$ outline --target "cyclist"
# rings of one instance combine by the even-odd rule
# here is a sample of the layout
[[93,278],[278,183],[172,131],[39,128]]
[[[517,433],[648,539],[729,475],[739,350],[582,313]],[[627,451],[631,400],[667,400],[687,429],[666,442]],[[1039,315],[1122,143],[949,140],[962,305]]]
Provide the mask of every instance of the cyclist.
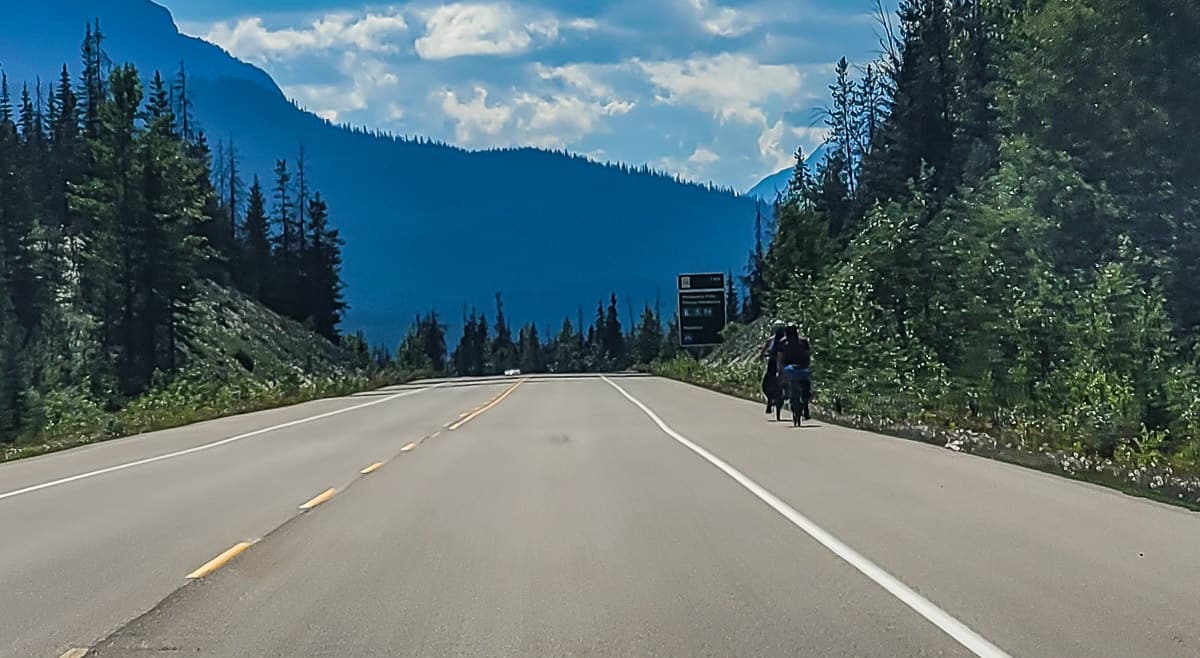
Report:
[[783,321],[776,321],[772,328],[773,334],[762,350],[760,356],[767,359],[766,367],[762,382],[762,391],[767,400],[766,413],[770,414],[774,408],[776,412],[776,419],[780,420],[784,398],[778,368],[778,350],[784,341],[786,325]]
[[799,427],[802,419],[810,419],[809,404],[811,397],[811,346],[808,338],[801,336],[795,324],[789,323],[785,329],[785,337],[781,347],[777,349],[777,369],[781,376],[781,380],[785,380],[793,416],[793,425]]

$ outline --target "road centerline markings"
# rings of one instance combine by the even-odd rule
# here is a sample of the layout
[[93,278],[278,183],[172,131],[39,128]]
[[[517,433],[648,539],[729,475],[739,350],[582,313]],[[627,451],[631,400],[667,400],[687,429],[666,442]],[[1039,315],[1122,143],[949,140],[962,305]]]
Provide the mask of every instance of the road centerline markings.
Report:
[[306,511],[316,507],[331,499],[337,492],[337,488],[330,488],[303,504],[298,509]]
[[472,420],[500,404],[507,397],[527,380],[523,379],[513,384],[487,404],[477,408],[457,422],[452,424],[447,427],[448,430],[453,431],[457,430]]
[[202,578],[216,571],[250,547],[255,542],[240,542],[203,565],[188,575],[187,578],[192,579]]
[[655,412],[608,377],[600,377],[637,407],[667,435],[713,465],[784,517],[798,528],[944,632],[974,654],[983,658],[1011,658],[1008,654],[954,617],[933,603],[800,513],[785,502],[723,460],[670,427]]
[[372,473],[382,467],[385,464],[382,462],[376,462],[360,470],[360,474],[364,475]]
[[417,442],[412,442],[407,444],[401,448],[401,452],[409,452],[413,450],[417,447]]
[[70,648],[58,658],[84,658],[90,649],[85,648]]
[[388,402],[396,399],[413,395],[443,386],[441,383],[403,392],[361,404],[283,423],[233,436],[214,442],[182,450],[79,474],[7,492],[0,493],[0,500],[14,497],[139,466],[189,455],[282,429],[288,428]]

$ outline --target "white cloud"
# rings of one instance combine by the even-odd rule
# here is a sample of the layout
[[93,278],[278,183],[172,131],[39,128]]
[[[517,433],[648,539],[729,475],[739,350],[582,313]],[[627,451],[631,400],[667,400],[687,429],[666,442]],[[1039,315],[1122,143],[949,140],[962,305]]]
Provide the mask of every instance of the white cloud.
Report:
[[273,59],[284,59],[299,56],[309,51],[339,48],[353,49],[365,52],[392,53],[399,49],[391,39],[394,35],[407,29],[407,24],[402,15],[368,13],[360,17],[348,13],[340,12],[317,18],[308,27],[272,30],[266,27],[260,17],[244,18],[235,23],[219,22],[212,25],[202,38],[219,45],[238,57],[261,63]]
[[439,104],[442,111],[454,124],[456,140],[465,145],[480,147],[523,145],[558,149],[570,146],[585,136],[601,130],[605,119],[626,114],[634,109],[636,103],[617,99],[594,99],[571,93],[542,94],[515,90],[505,98],[494,98],[485,87],[475,86],[471,97],[464,98],[452,89],[434,94],[433,100]]
[[[305,84],[286,86],[283,91],[320,116],[336,123],[347,113],[367,109],[371,100],[394,92],[399,86],[399,79],[382,60],[371,58],[361,59],[352,52],[345,52],[340,59],[337,69],[346,82],[339,84]],[[390,108],[400,108],[393,102],[389,107],[387,119],[394,121],[404,115],[401,109],[398,113]]]
[[720,156],[713,151],[704,147],[697,147],[687,161],[690,164],[703,166],[715,163],[720,160]]
[[548,67],[539,63],[534,66],[538,77],[543,80],[557,80],[562,82],[566,85],[584,92],[595,98],[612,97],[615,93],[612,87],[598,79],[600,75],[615,67],[608,65],[601,65],[576,63],[555,67]]
[[722,53],[713,57],[699,56],[688,59],[653,62],[635,62],[660,92],[656,100],[667,104],[691,106],[714,113],[722,122],[734,120],[755,124],[767,124],[767,117],[761,105],[771,97],[789,98],[801,91],[805,77],[796,67],[787,65],[764,65],[743,54]]
[[[764,127],[758,139],[758,149],[768,173],[773,173],[793,165],[793,156],[797,147],[803,147],[806,154],[810,153],[826,139],[828,133],[826,129],[818,127],[789,127],[780,119],[772,125]],[[785,142],[785,136],[792,138]]]
[[711,34],[723,37],[736,37],[746,35],[761,23],[760,16],[747,10],[740,10],[728,7],[715,6],[710,0],[689,0],[690,5],[694,9],[702,27]]
[[456,3],[437,7],[424,13],[425,34],[416,40],[415,47],[419,56],[430,61],[469,55],[514,55],[529,51],[534,45],[535,40],[552,41],[558,38],[562,29],[579,31],[595,29],[597,25],[594,20],[577,18],[564,22],[554,17],[523,17],[507,4]]
[[[456,122],[455,130],[456,138],[460,143],[469,144],[476,143],[480,136],[497,137],[512,120],[513,108],[503,105],[487,105],[488,91],[482,87],[475,87],[474,97],[462,102],[453,90],[446,90],[437,95],[441,98],[441,108],[446,115]],[[493,140],[482,140],[486,142]]]
[[532,40],[527,30],[520,24],[511,8],[501,5],[474,5],[453,4],[438,7],[426,16],[426,34],[416,40],[416,51],[423,59],[445,59],[465,55],[502,54],[514,54],[524,52],[530,47]]
[[634,108],[635,103],[615,100],[604,102],[597,102],[570,95],[556,95],[542,97],[523,92],[513,99],[522,113],[517,126],[532,144],[554,148],[562,148],[588,134],[595,132],[602,118],[626,114]]

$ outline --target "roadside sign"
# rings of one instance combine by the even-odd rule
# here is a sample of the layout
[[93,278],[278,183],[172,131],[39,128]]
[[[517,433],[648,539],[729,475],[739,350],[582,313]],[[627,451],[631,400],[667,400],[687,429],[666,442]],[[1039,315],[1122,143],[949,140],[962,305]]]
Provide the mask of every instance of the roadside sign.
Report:
[[683,347],[700,347],[720,345],[723,341],[721,333],[726,323],[725,275],[721,273],[715,274],[687,274],[678,276],[679,343]]

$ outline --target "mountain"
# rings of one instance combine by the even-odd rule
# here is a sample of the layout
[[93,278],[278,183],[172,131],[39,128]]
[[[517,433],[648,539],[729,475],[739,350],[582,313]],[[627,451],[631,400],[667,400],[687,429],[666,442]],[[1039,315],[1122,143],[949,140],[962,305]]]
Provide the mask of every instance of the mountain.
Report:
[[[746,192],[744,196],[770,203],[774,201],[779,193],[786,191],[793,172],[793,168],[786,168],[765,178]],[[810,173],[815,175],[817,167],[824,158],[828,149],[828,144],[822,144],[809,155],[805,162],[805,166]]]
[[365,329],[370,339],[395,344],[415,313],[434,308],[454,325],[466,305],[494,314],[494,293],[502,290],[509,318],[556,323],[582,305],[587,315],[597,300],[615,292],[639,305],[661,293],[669,301],[677,272],[723,271],[740,265],[751,242],[754,207],[750,199],[649,173],[592,162],[583,157],[531,149],[472,151],[435,143],[402,139],[336,126],[295,106],[264,71],[237,60],[217,46],[180,34],[167,10],[147,0],[47,0],[10,6],[0,27],[0,61],[12,82],[54,79],[65,61],[76,76],[85,22],[99,16],[110,60],[134,62],[147,77],[156,69],[172,75],[184,61],[197,117],[210,142],[233,140],[241,156],[243,174],[258,173],[267,187],[276,158],[293,159],[303,143],[312,185],[329,201],[332,218],[346,240],[344,274],[350,308],[343,329]]

